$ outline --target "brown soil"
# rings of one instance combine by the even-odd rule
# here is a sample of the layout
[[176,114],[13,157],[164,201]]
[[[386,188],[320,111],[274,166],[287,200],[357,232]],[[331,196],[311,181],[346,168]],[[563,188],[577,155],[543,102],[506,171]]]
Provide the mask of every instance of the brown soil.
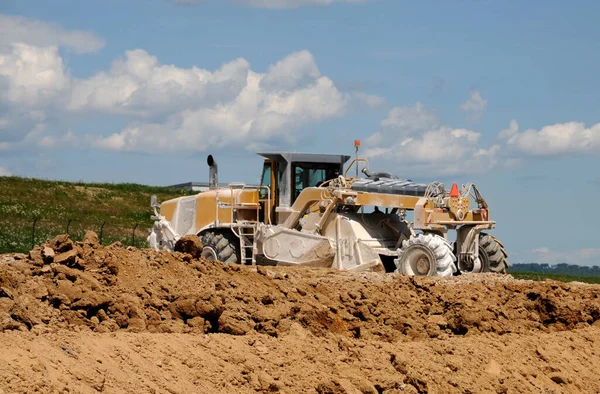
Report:
[[508,276],[484,274],[445,278],[410,278],[392,274],[339,272],[334,270],[226,265],[194,258],[189,254],[99,246],[92,235],[80,244],[62,235],[25,255],[0,255],[0,393],[44,392],[179,393],[283,392],[288,393],[443,393],[514,392],[557,393],[600,392],[600,286],[573,283],[517,281]]

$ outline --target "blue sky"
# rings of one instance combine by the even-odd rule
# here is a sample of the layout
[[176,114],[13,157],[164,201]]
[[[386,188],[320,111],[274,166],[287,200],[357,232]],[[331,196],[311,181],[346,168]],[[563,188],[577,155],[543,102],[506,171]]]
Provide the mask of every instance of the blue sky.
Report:
[[600,189],[600,79],[597,75],[600,53],[599,3],[594,1],[503,1],[444,1],[354,0],[189,0],[69,1],[3,0],[0,4],[0,173],[52,179],[142,183],[160,185],[207,180],[206,155],[212,153],[219,162],[221,181],[257,182],[261,164],[257,150],[280,150],[351,154],[353,139],[362,139],[362,152],[369,157],[372,167],[421,181],[475,182],[489,202],[498,227],[494,232],[505,242],[513,262],[561,262],[598,265],[600,250],[596,227],[600,214],[593,206]]

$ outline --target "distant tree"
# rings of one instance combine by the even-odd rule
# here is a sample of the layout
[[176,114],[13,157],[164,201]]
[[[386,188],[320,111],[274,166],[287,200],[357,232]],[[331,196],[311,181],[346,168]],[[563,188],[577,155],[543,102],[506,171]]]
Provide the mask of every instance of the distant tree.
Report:
[[565,263],[561,263],[554,265],[550,265],[546,263],[523,263],[519,264],[510,265],[509,272],[525,272],[551,274],[559,274],[572,276],[591,277],[600,277],[600,266],[595,265],[591,267]]

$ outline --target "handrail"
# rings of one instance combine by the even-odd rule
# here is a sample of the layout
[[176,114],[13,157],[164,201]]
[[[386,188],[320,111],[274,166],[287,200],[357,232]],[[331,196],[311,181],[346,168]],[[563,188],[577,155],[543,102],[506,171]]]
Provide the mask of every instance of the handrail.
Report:
[[[234,223],[234,210],[232,206],[242,204],[239,200],[241,198],[242,192],[248,189],[253,190],[267,189],[267,199],[258,199],[259,203],[267,201],[267,207],[270,208],[271,194],[269,186],[252,186],[244,185],[240,188],[235,188],[242,191],[235,196],[234,189],[233,185],[228,185],[228,189],[230,190],[230,196],[232,203],[231,214],[231,218],[230,223]],[[216,221],[215,225],[219,224],[218,223],[219,207],[219,189],[217,186],[216,203]],[[267,213],[266,215],[266,219],[267,224],[271,224],[271,213],[270,209],[266,209]],[[260,221],[259,220],[259,211],[257,211],[257,215],[256,222]]]
[[356,162],[365,162],[367,166],[366,168],[368,169],[369,165],[369,163],[367,159],[365,158],[354,158],[344,173],[344,178],[347,178],[347,174],[348,172],[352,167],[352,166],[355,162],[357,163],[356,166],[358,166],[358,163]]

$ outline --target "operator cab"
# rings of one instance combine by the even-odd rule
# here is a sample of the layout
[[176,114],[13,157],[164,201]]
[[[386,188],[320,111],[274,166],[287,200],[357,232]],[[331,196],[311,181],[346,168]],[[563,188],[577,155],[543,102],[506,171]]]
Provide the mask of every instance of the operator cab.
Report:
[[[349,160],[351,156],[342,155],[296,153],[258,153],[265,158],[260,185],[268,187],[271,192],[271,218],[277,218],[274,222],[281,223],[285,220],[286,212],[291,212],[291,207],[304,188],[311,187],[317,187],[325,181],[336,178],[343,173],[344,164]],[[267,190],[263,186],[260,190],[260,200],[267,200]]]

